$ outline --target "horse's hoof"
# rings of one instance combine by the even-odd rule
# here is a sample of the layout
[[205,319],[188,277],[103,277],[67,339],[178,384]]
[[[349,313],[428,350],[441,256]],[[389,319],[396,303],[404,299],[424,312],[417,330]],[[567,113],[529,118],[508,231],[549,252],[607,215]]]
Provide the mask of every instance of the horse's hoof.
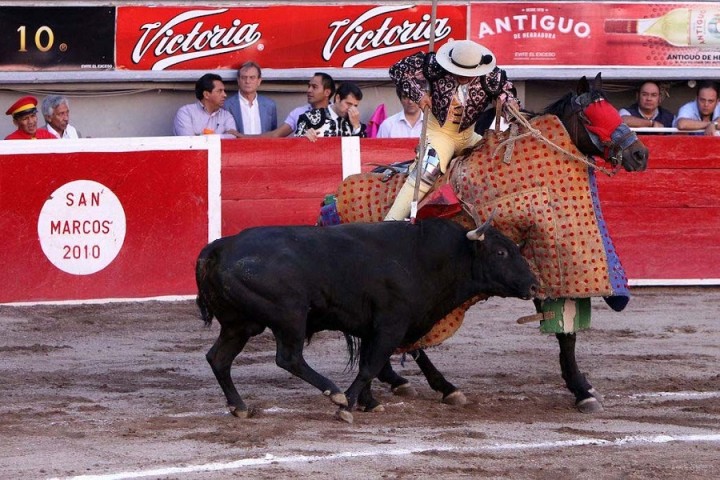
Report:
[[467,399],[461,391],[457,390],[442,398],[442,403],[450,405],[464,405],[468,403]]
[[413,386],[408,383],[405,383],[398,386],[392,388],[391,391],[393,394],[398,396],[413,397],[417,396],[417,393]]
[[228,406],[229,411],[234,417],[239,418],[248,418],[249,416],[249,412],[247,409],[243,410],[238,408],[234,406]]
[[576,403],[576,406],[581,413],[598,413],[603,411],[604,409],[601,403],[594,397],[589,397]]
[[347,398],[344,393],[340,392],[339,392],[329,395],[330,400],[335,404],[342,407],[347,407],[348,403]]
[[594,388],[588,389],[588,393],[594,397],[601,405],[604,403],[604,399],[603,395]]
[[352,413],[345,409],[341,408],[336,412],[335,417],[339,420],[343,421],[349,424],[353,424],[353,417]]

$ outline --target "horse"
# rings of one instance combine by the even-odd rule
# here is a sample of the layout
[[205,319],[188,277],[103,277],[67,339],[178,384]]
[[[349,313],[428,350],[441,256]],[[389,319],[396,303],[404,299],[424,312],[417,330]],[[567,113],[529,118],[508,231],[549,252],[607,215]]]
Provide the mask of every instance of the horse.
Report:
[[[495,224],[504,234],[524,246],[523,250],[545,288],[534,302],[538,314],[527,318],[544,321],[553,314],[541,313],[543,302],[552,299],[587,299],[587,325],[564,324],[554,331],[559,344],[561,373],[567,387],[574,396],[576,409],[584,413],[602,412],[603,397],[588,381],[578,367],[575,355],[576,331],[589,326],[589,296],[602,296],[613,310],[621,311],[629,300],[626,278],[606,230],[595,188],[595,170],[613,175],[621,167],[630,172],[646,170],[649,151],[631,130],[622,123],[618,111],[607,99],[602,89],[602,78],[599,72],[591,84],[584,75],[578,82],[576,89],[545,108],[540,114],[527,113],[527,118],[518,115],[507,132],[489,132],[478,145],[454,159],[441,181],[451,185],[463,203],[469,203],[487,217],[499,210]],[[584,291],[568,287],[568,278],[582,277],[583,272],[555,272],[569,267],[563,265],[546,268],[538,256],[558,246],[543,245],[556,224],[547,225],[547,218],[533,219],[528,210],[542,210],[543,201],[533,200],[549,193],[555,195],[555,203],[565,207],[574,206],[576,202],[587,204],[585,215],[596,217],[578,226],[578,219],[566,213],[569,235],[581,234],[589,222],[593,224],[595,235],[587,241],[604,251],[603,279],[591,279],[591,286]],[[366,173],[348,176],[336,192],[337,213],[343,223],[355,221],[382,221],[407,175],[395,174],[392,167],[384,173]],[[467,402],[464,394],[444,377],[431,362],[423,349],[440,343],[459,328],[465,311],[475,302],[484,299],[479,297],[454,311],[440,323],[445,336],[431,330],[422,341],[402,349],[415,360],[432,389],[443,394],[443,403],[462,404]],[[381,382],[388,383],[395,394],[413,394],[408,381],[396,373],[388,362],[377,377]],[[380,408],[367,388],[359,402],[367,411]],[[460,212],[453,217],[458,223],[471,224],[466,215]],[[423,203],[432,204],[433,194],[441,189],[437,185],[427,195]],[[564,183],[569,178],[574,179],[568,193],[565,186],[559,189],[554,182]],[[563,254],[567,261],[578,255],[571,246]],[[598,157],[611,166],[611,171],[598,164]],[[564,316],[562,308],[553,313]]]

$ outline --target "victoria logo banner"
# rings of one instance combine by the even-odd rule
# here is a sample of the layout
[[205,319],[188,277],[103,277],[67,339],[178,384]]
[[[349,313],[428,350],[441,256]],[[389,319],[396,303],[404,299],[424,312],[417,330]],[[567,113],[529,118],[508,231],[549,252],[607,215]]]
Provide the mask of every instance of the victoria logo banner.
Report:
[[[404,56],[427,49],[432,30],[430,6],[405,5],[348,5],[344,6],[306,5],[276,5],[265,7],[232,8],[190,7],[117,7],[117,22],[116,59],[118,68],[132,70],[199,70],[234,69],[246,61],[253,60],[265,68],[285,69],[296,68],[387,68]],[[451,39],[465,39],[467,34],[467,5],[439,5],[435,26],[435,37],[438,46]]]

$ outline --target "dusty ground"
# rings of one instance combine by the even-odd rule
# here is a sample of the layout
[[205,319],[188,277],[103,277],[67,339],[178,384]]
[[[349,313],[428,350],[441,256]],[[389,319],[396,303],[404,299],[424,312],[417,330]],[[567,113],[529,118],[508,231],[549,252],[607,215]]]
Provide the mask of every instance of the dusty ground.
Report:
[[[206,479],[231,477],[281,479],[302,475],[308,478],[603,478],[614,479],[669,478],[693,479],[716,478],[720,467],[720,321],[720,289],[714,288],[635,289],[635,297],[623,314],[612,313],[601,300],[594,300],[593,330],[581,334],[578,344],[579,364],[605,398],[605,412],[590,416],[577,413],[559,375],[557,341],[513,320],[531,312],[531,303],[497,298],[472,308],[459,334],[428,354],[453,382],[462,388],[471,403],[460,407],[447,406],[426,386],[412,360],[397,368],[417,387],[417,398],[395,397],[378,384],[375,395],[387,405],[385,413],[356,413],[352,426],[332,419],[335,409],[318,391],[274,365],[274,341],[268,333],[254,339],[236,361],[233,375],[248,405],[255,408],[256,416],[242,421],[226,414],[223,397],[203,356],[218,334],[218,324],[204,329],[192,301],[70,306],[0,307],[0,478],[161,478]],[[346,387],[351,377],[345,372],[344,342],[337,334],[320,334],[307,349],[308,362]]]

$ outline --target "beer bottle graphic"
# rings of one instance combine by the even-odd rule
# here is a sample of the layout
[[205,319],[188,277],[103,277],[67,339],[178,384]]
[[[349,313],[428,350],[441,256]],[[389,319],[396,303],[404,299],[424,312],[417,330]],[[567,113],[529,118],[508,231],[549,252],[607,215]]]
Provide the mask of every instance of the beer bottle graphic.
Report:
[[705,8],[700,6],[692,8],[678,8],[670,11],[661,17],[640,19],[606,19],[604,29],[606,33],[615,34],[633,34],[649,36],[660,38],[671,45],[681,47],[720,47],[720,8]]

